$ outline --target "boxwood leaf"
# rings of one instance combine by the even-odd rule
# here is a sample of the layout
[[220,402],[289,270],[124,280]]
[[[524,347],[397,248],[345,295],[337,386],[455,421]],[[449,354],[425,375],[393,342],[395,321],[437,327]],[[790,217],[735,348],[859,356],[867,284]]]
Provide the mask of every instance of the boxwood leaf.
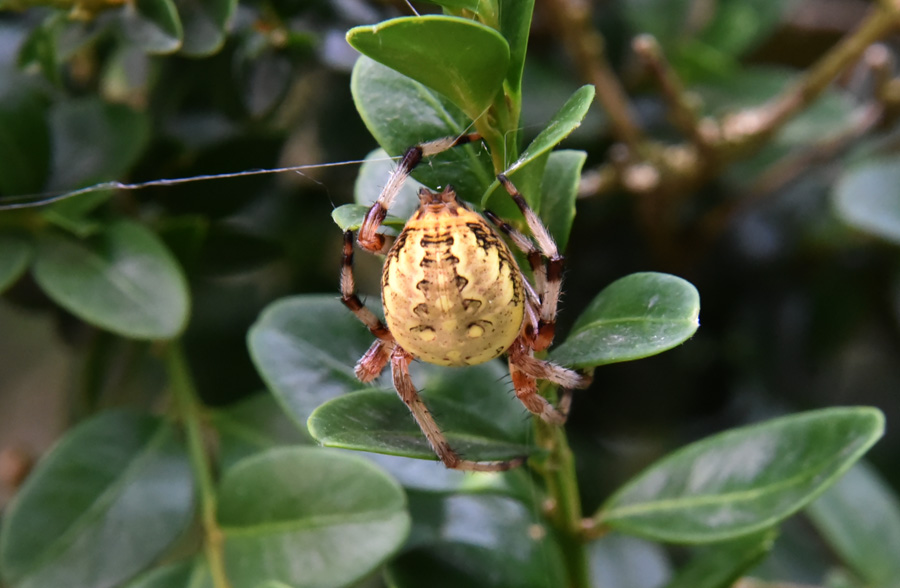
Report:
[[287,416],[271,394],[264,393],[251,396],[225,408],[210,413],[210,421],[218,433],[218,452],[220,467],[224,470],[244,458],[261,451],[274,447],[310,443],[310,439]]
[[50,130],[47,121],[48,110],[46,92],[37,82],[36,76],[24,76],[12,67],[0,67],[0,195],[7,196],[34,193],[42,190],[50,166],[51,152]]
[[273,449],[243,460],[227,471],[221,482],[217,517],[224,536],[224,560],[233,588],[254,588],[266,581],[278,581],[295,588],[320,588],[345,586],[363,578],[399,549],[408,534],[410,523],[405,494],[399,484],[370,462],[349,454],[309,447]]
[[[424,401],[434,415],[452,447],[467,459],[484,461],[505,459],[527,455],[535,449],[527,443],[529,423],[521,403],[509,394],[507,385],[500,381],[507,372],[499,361],[476,366],[451,369],[433,366],[425,367],[421,378],[414,378]],[[311,435],[323,445],[432,460],[437,458],[406,406],[393,390],[373,390],[369,389],[341,396],[322,405],[310,416],[308,424]]]
[[664,588],[731,588],[737,580],[769,553],[773,547],[777,533],[773,528],[760,533],[720,543],[704,548],[693,556]]
[[[505,173],[516,183],[516,172],[537,162],[580,125],[594,98],[595,90],[592,85],[585,85],[575,91],[565,104],[551,119],[545,128],[538,135],[522,152],[517,160],[509,166]],[[495,179],[485,192],[482,199],[482,205],[499,213],[504,208],[505,200],[509,200],[504,190]],[[532,207],[539,208],[539,203],[534,201],[539,193],[534,189],[517,182],[517,186]]]
[[211,579],[205,560],[200,557],[194,560],[166,565],[142,574],[124,587],[126,588],[214,588]]
[[869,585],[884,588],[900,586],[900,560],[897,556],[900,551],[900,500],[873,468],[864,462],[860,462],[854,467],[830,489],[808,507],[806,512],[832,548],[848,566]]
[[699,294],[692,284],[682,279],[668,274],[647,272],[628,275],[612,283],[597,296],[577,320],[565,342],[551,353],[552,359],[567,366],[587,367],[632,360],[650,356],[677,346],[693,335],[699,325]]
[[900,171],[896,157],[868,162],[845,173],[835,186],[833,197],[834,206],[837,216],[849,225],[897,244],[900,244]]
[[555,240],[560,251],[565,251],[575,216],[575,207],[582,168],[587,156],[585,151],[559,150],[550,153],[544,174],[540,206],[537,212]]
[[237,5],[237,0],[174,0],[183,28],[183,42],[181,48],[181,53],[193,57],[200,57],[209,55],[218,51],[224,43],[226,35],[226,29],[229,25]]
[[[50,184],[51,189],[66,189],[115,179],[125,174],[141,155],[149,140],[150,134],[149,118],[146,113],[142,113],[120,104],[109,104],[96,97],[59,102],[50,113],[50,126],[53,142],[53,166]],[[61,209],[72,205],[69,198],[52,207]]]
[[810,411],[728,431],[694,443],[657,462],[610,497],[594,517],[595,521],[620,531],[671,542],[696,543],[719,541],[754,533],[773,526],[805,506],[830,486],[881,437],[884,429],[884,417],[878,409],[866,407],[849,407]]
[[31,242],[25,235],[17,233],[4,231],[0,233],[0,281],[0,294],[19,279],[27,268],[32,256],[33,250]]
[[[496,30],[468,19],[441,15],[394,18],[376,25],[356,27],[347,32],[347,42],[363,54],[405,75],[446,96],[471,119],[476,119],[492,104],[506,76],[510,57],[508,43]],[[436,48],[452,48],[452,50],[436,50]]]
[[129,3],[124,6],[122,14],[122,22],[129,41],[138,45],[144,52],[156,54],[170,53],[179,49],[182,42],[182,26],[174,2],[170,0],[136,0],[133,4]]
[[404,553],[390,564],[388,575],[392,586],[403,588],[427,586],[435,588],[454,588],[462,586],[536,588],[565,585],[565,576],[559,546],[534,509],[515,500],[498,496],[442,495],[411,493],[410,502],[414,523],[408,546]]
[[156,235],[141,225],[128,221],[118,221],[109,225],[94,237],[82,241],[50,230],[40,236],[33,270],[35,278],[41,287],[54,301],[85,321],[123,336],[138,339],[166,339],[176,337],[183,329],[188,319],[189,297],[186,281],[177,263]]
[[[470,130],[471,119],[446,98],[422,84],[366,57],[361,57],[354,66],[351,81],[351,90],[355,104],[366,126],[381,147],[391,156],[401,156],[409,147],[422,142],[462,134]],[[477,201],[494,178],[490,156],[481,146],[472,144],[451,149],[420,164],[413,173],[414,177],[433,190],[450,183],[464,200]],[[387,180],[386,177],[377,181],[378,192]]]
[[172,428],[160,419],[129,412],[107,412],[83,423],[70,431],[41,461],[16,496],[5,514],[0,539],[0,562],[5,580],[18,588],[45,588],[51,586],[65,586],[69,588],[96,588],[116,586],[148,565],[185,529],[191,517],[193,489],[190,466]]
[[357,318],[339,302],[336,294],[298,296],[276,301],[265,309],[247,335],[251,355],[260,374],[285,411],[301,427],[305,428],[307,418],[317,406],[330,399],[361,387],[354,373],[354,365],[370,345],[373,337]]
[[[351,230],[355,231],[359,229],[370,206],[355,204],[346,204],[332,210],[332,219],[342,231]],[[382,225],[398,230],[402,229],[407,220],[390,215],[384,220]]]
[[635,537],[616,533],[610,533],[589,544],[588,548],[592,585],[607,588],[659,588],[671,575],[671,565],[664,549],[660,544]]

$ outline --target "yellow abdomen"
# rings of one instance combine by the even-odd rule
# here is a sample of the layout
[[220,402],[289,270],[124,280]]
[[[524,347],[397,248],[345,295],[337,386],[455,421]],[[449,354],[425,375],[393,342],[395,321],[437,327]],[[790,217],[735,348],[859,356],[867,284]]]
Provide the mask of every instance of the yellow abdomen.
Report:
[[398,343],[408,352],[429,363],[450,366],[477,365],[502,355],[518,335],[523,323],[525,295],[519,268],[505,243],[481,216],[453,202],[451,206],[439,205],[422,206],[407,224],[387,255],[382,276],[382,299],[387,325]]

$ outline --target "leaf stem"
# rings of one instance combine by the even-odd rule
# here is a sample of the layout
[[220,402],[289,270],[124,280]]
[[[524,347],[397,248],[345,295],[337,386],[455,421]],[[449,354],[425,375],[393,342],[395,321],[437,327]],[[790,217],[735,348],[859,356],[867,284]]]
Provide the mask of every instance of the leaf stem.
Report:
[[535,418],[536,437],[538,445],[547,452],[546,457],[534,466],[536,471],[543,477],[549,498],[546,510],[546,516],[556,532],[563,556],[566,570],[568,588],[590,588],[591,584],[586,549],[583,539],[582,524],[582,510],[575,469],[574,456],[569,446],[564,428],[547,423],[539,418]]
[[166,362],[177,411],[185,426],[190,459],[195,478],[197,480],[202,524],[205,539],[204,548],[214,588],[232,588],[225,571],[223,552],[223,536],[216,520],[216,495],[211,466],[203,438],[201,418],[201,407],[180,342],[175,340],[167,348]]

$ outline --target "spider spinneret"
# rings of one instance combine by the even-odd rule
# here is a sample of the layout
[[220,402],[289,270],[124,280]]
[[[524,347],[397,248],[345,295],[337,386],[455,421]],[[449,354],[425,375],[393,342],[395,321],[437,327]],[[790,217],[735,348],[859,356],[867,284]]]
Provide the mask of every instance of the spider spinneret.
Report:
[[[387,253],[382,274],[382,296],[386,325],[364,306],[355,292],[353,273],[353,232],[345,231],[341,280],[342,301],[368,328],[377,339],[356,366],[356,376],[363,382],[373,381],[390,362],[394,386],[440,460],[449,468],[479,471],[500,471],[521,465],[525,458],[484,462],[463,459],[453,450],[419,395],[409,375],[409,363],[416,358],[440,366],[478,365],[506,353],[515,393],[527,409],[550,423],[563,424],[567,414],[571,389],[587,387],[591,377],[534,357],[534,352],[548,348],[553,338],[563,261],[550,234],[509,180],[501,174],[498,179],[519,207],[537,244],[486,209],[483,215],[526,254],[536,280],[533,287],[523,275],[506,243],[484,218],[459,201],[450,185],[440,192],[419,190],[420,205],[392,244],[378,230],[406,178],[423,158],[481,138],[475,133],[420,144],[408,149],[363,221],[358,238],[359,246],[373,253]],[[537,392],[537,379],[548,380],[561,386],[559,407],[555,407]]]

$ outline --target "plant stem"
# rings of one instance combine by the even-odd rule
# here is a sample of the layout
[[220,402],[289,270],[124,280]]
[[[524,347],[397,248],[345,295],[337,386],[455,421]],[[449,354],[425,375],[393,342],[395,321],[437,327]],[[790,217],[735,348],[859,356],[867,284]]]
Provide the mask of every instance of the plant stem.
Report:
[[574,457],[568,443],[564,428],[547,423],[537,417],[535,421],[537,444],[548,452],[547,457],[538,464],[535,468],[544,480],[550,501],[546,515],[555,531],[563,554],[567,577],[567,588],[590,588],[591,584],[586,551],[582,533],[582,511],[575,470]]
[[176,341],[169,345],[166,358],[169,378],[176,403],[177,411],[185,426],[191,464],[198,487],[201,518],[204,534],[204,548],[214,588],[231,588],[225,572],[223,553],[223,536],[216,520],[216,496],[211,467],[203,438],[201,418],[201,408],[180,342]]

